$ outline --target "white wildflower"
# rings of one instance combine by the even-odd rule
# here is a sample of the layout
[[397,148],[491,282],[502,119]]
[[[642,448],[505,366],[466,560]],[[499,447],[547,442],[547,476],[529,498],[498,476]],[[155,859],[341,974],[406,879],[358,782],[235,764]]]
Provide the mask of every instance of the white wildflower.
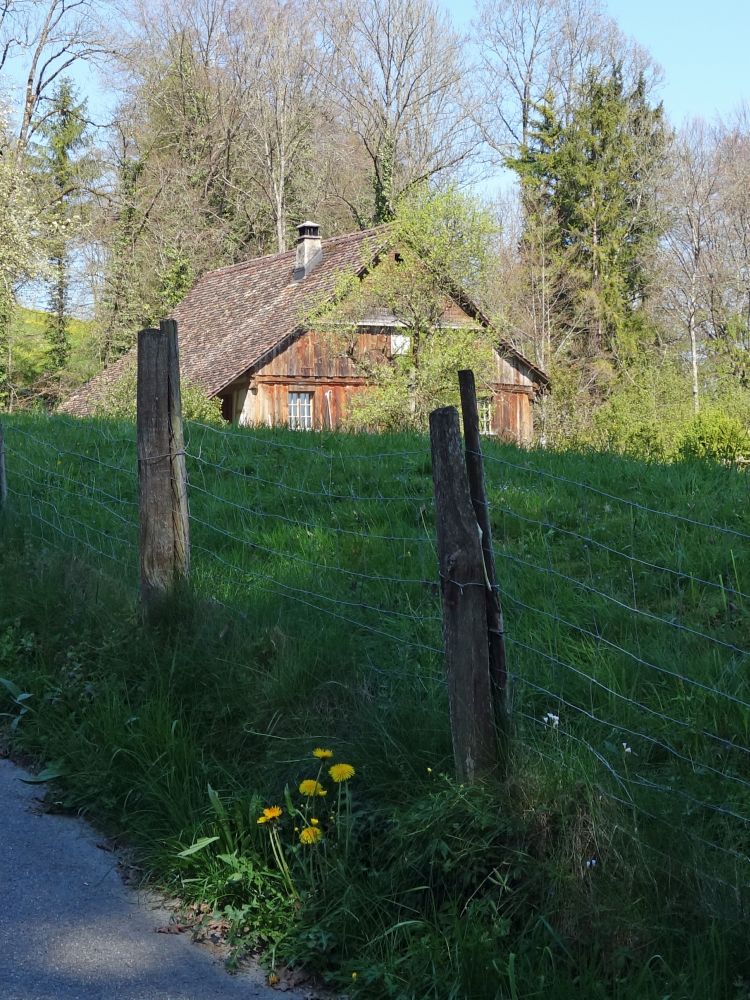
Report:
[[553,728],[557,728],[559,725],[559,716],[553,713],[549,712],[543,716],[542,721],[547,725]]

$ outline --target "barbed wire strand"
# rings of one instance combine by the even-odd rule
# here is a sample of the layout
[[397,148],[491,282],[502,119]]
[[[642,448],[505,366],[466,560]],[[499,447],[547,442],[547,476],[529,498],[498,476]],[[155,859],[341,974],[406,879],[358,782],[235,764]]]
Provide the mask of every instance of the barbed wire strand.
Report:
[[[275,592],[277,596],[285,596],[292,600],[343,621],[372,633],[385,637],[400,644],[418,648],[433,654],[443,654],[443,649],[406,639],[402,636],[390,633],[326,608],[322,608],[300,597],[289,594]],[[196,546],[215,558],[215,554],[201,546]],[[278,581],[273,582],[278,586]]]

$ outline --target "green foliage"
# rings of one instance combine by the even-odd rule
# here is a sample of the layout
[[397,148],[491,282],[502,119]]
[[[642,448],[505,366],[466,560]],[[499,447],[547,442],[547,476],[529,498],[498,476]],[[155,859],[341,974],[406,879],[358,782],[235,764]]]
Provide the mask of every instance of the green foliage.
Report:
[[656,366],[642,353],[637,364],[622,373],[611,383],[607,400],[587,420],[565,426],[564,441],[622,453],[647,460],[660,462],[697,458],[731,463],[747,458],[750,451],[750,398],[738,388],[728,388],[724,381],[705,388],[704,407],[698,415],[694,414],[690,375],[684,364],[669,361]]
[[406,428],[423,429],[427,427],[430,410],[438,406],[460,404],[456,374],[461,369],[474,369],[480,387],[491,383],[494,363],[492,347],[487,337],[475,327],[465,329],[435,330],[428,335],[420,349],[419,364],[414,366],[413,357],[396,356],[392,361],[386,358],[372,359],[365,369],[374,386],[367,392],[353,398],[348,418],[349,426],[358,430],[375,428],[387,432],[396,432]]
[[35,194],[26,163],[16,157],[15,151],[8,138],[7,124],[0,106],[0,408],[5,408],[12,401],[16,388],[11,337],[11,329],[15,304],[15,293],[18,283],[25,279],[39,277],[45,273],[45,265],[40,214],[35,201]]
[[[49,316],[46,312],[17,306],[14,311],[10,331],[10,340],[13,365],[13,379],[16,390],[16,402],[20,405],[28,405],[35,397],[35,387],[44,382],[48,367],[48,342],[47,335]],[[98,365],[95,348],[95,331],[91,321],[69,317],[67,324],[70,348],[70,353],[63,379],[71,388],[79,385],[96,372]]]
[[77,227],[74,213],[78,200],[77,196],[83,177],[82,164],[75,156],[87,147],[86,102],[78,102],[72,82],[64,77],[59,83],[51,99],[51,108],[40,131],[46,142],[39,154],[39,170],[43,179],[51,186],[52,204],[49,221],[49,260],[52,278],[47,318],[48,366],[52,373],[60,374],[67,364],[70,354],[69,316],[70,242]]
[[160,276],[161,291],[160,296],[165,309],[169,311],[182,300],[195,282],[196,275],[189,257],[175,249],[166,251],[167,262]]
[[591,72],[580,86],[569,122],[562,121],[550,92],[539,106],[528,145],[507,163],[520,176],[530,226],[538,225],[542,214],[548,234],[543,252],[552,271],[560,271],[559,283],[549,296],[564,328],[575,335],[573,345],[591,355],[605,354],[625,362],[633,357],[640,344],[643,330],[637,316],[649,291],[645,257],[654,246],[661,230],[651,179],[664,154],[667,135],[661,107],[649,107],[642,79],[631,91],[625,87],[621,66],[615,66],[607,75]]
[[[387,248],[362,280],[352,275],[342,275],[334,297],[307,317],[307,324],[328,330],[332,341],[349,356],[375,389],[354,402],[350,416],[351,427],[394,431],[407,428],[426,428],[429,409],[456,401],[456,372],[461,367],[474,369],[480,385],[492,382],[492,347],[497,335],[477,322],[461,328],[446,320],[446,309],[460,293],[470,294],[481,287],[495,229],[490,219],[473,201],[453,190],[436,193],[423,188],[401,202],[384,238]],[[385,315],[385,329],[404,338],[404,350],[394,358],[370,353],[358,357],[355,348],[358,325]]]
[[675,457],[682,431],[692,416],[692,401],[688,373],[678,365],[670,364],[654,365],[641,355],[640,364],[622,373],[611,387],[608,400],[595,412],[591,425],[580,432],[577,440],[603,449],[615,451],[650,460],[663,461]]
[[733,463],[741,459],[750,460],[750,424],[717,408],[700,411],[686,427],[680,437],[678,448],[679,457],[686,459],[704,459]]
[[[95,416],[113,420],[125,420],[134,422],[136,418],[136,395],[137,379],[135,363],[127,365],[126,371],[111,385],[106,388],[102,396],[97,401],[95,407]],[[201,387],[188,383],[183,383],[181,387],[181,398],[183,419],[218,425],[225,424],[221,412],[221,404],[220,399],[208,397]]]

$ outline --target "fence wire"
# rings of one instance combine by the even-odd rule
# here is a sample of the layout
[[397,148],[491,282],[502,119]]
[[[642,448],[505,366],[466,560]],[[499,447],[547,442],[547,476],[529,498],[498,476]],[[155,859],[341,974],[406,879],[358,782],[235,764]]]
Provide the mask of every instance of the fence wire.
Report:
[[[485,467],[512,682],[512,715],[520,748],[552,767],[579,767],[598,797],[622,813],[617,829],[656,856],[662,853],[654,827],[668,827],[675,840],[669,863],[685,869],[698,848],[709,847],[716,867],[693,875],[736,890],[750,888],[750,579],[748,509],[737,503],[722,524],[624,496],[546,468],[544,453],[522,462],[509,450],[489,443]],[[193,575],[196,587],[216,601],[249,616],[260,601],[272,606],[291,631],[300,612],[319,625],[319,640],[343,644],[375,673],[445,694],[442,667],[441,614],[429,446],[364,449],[367,439],[278,435],[191,423],[186,426]],[[111,575],[137,583],[138,489],[134,432],[104,423],[17,417],[4,423],[10,508],[45,544],[85,557]]]

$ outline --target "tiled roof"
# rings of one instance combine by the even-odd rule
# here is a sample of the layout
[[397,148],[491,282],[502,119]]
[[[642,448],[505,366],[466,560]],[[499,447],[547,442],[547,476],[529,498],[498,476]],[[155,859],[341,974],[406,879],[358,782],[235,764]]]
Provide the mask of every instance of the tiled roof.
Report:
[[[387,229],[381,227],[322,240],[322,259],[302,280],[293,278],[296,250],[259,258],[206,273],[171,314],[178,324],[181,375],[184,381],[200,386],[210,395],[214,395],[243,374],[274,348],[304,326],[305,320],[315,306],[333,294],[342,275],[358,273],[370,264],[387,242]],[[80,415],[90,414],[104,393],[135,361],[135,348],[87,383],[61,405],[63,411]],[[500,344],[502,348],[516,356],[521,357],[510,345]],[[535,372],[536,366],[520,358]],[[548,381],[539,371],[543,385]]]

